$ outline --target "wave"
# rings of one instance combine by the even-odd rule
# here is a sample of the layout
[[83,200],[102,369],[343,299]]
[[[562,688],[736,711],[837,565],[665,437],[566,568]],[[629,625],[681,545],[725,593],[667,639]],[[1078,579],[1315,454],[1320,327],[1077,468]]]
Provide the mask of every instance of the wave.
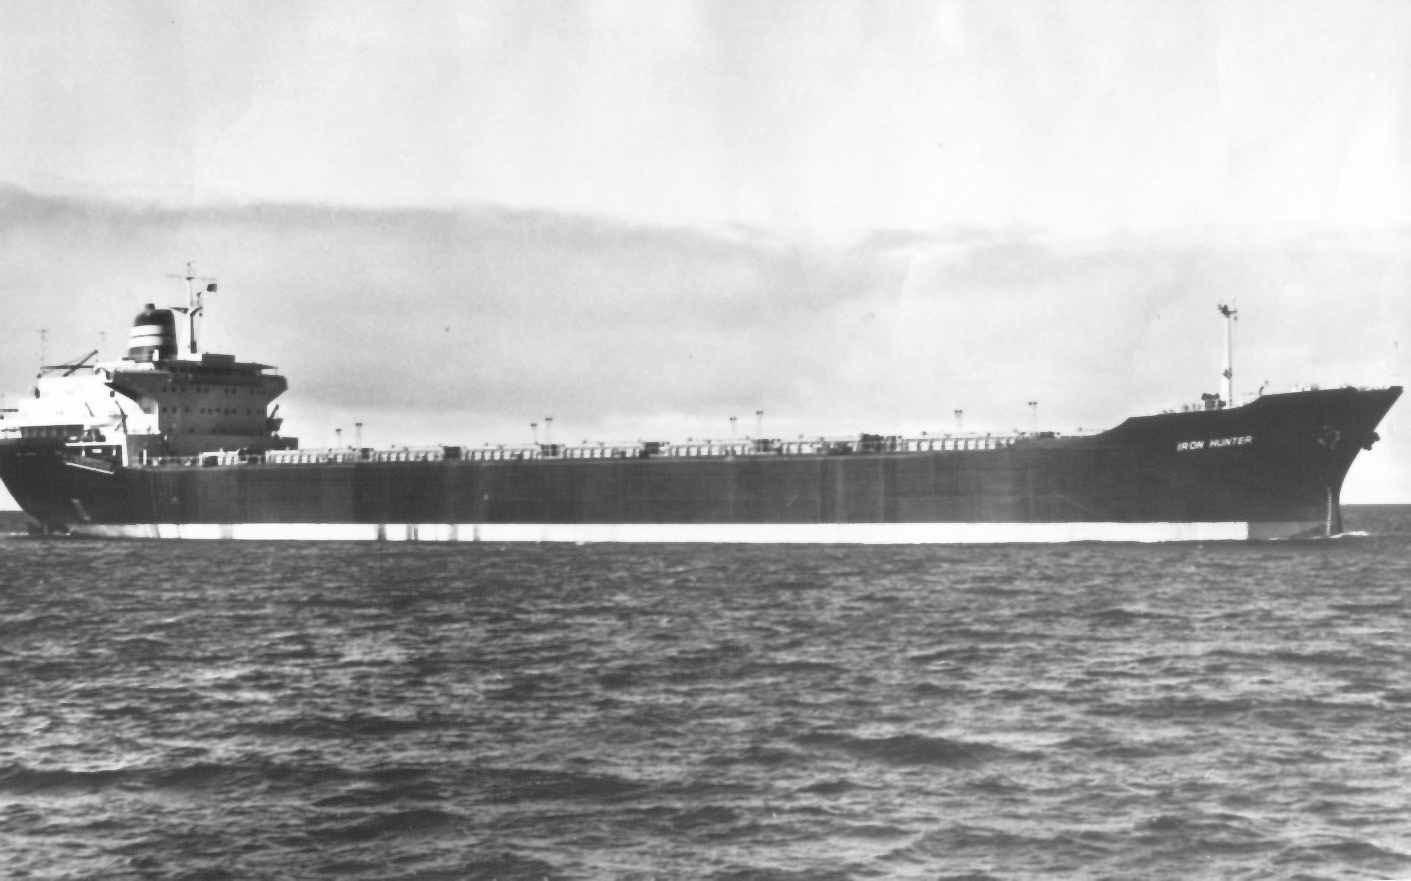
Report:
[[802,745],[838,749],[857,756],[896,765],[970,766],[1004,758],[1029,757],[1026,753],[989,744],[910,734],[876,738],[858,737],[836,734],[810,734],[795,738]]
[[723,805],[707,804],[681,809],[668,809],[667,824],[673,831],[684,832],[735,825],[741,821],[742,815],[739,811]]
[[403,718],[376,714],[353,713],[343,717],[316,715],[296,716],[278,720],[249,722],[233,727],[238,731],[259,735],[316,738],[332,738],[391,735],[441,727],[441,720],[436,717]]
[[[419,868],[413,873],[401,877],[418,881],[557,881],[565,876],[550,864],[538,859],[506,852],[500,854],[477,856],[465,861],[452,861],[444,867]],[[381,871],[370,876],[384,879],[387,865],[385,858],[368,866]],[[349,873],[330,867],[323,875],[334,878],[348,877]]]
[[611,775],[579,774],[553,770],[526,768],[492,768],[470,772],[487,791],[490,801],[503,802],[589,798],[612,798],[636,793],[644,789],[645,785],[639,782]]
[[305,775],[319,782],[339,778],[337,771],[319,766],[286,766],[270,762],[232,763],[199,762],[185,765],[165,766],[135,766],[107,769],[33,768],[20,763],[0,768],[0,791],[19,794],[60,793],[68,791],[91,792],[117,788],[180,789],[200,789],[226,785],[244,785]]
[[783,747],[756,744],[737,752],[711,755],[705,758],[705,763],[713,766],[754,765],[769,767],[805,762],[808,757],[801,752]]
[[1333,603],[1328,607],[1336,611],[1358,614],[1363,613],[1371,614],[1386,613],[1402,613],[1406,608],[1406,602],[1403,598],[1382,602],[1354,603]]
[[810,869],[789,870],[770,866],[766,867],[736,866],[713,873],[705,877],[712,881],[849,881],[853,876],[841,869],[824,870]]
[[59,768],[33,768],[20,764],[14,764],[0,769],[0,791],[21,794],[45,792],[60,792],[69,790],[94,791],[115,787],[133,779],[134,772],[130,769],[79,770]]
[[1161,814],[1136,824],[1134,841],[1146,848],[1161,850],[1172,848],[1183,850],[1193,849],[1206,854],[1247,855],[1270,851],[1280,846],[1278,839],[1265,834],[1259,823],[1243,815],[1228,813],[1186,815]]
[[1258,664],[1291,664],[1317,666],[1365,666],[1367,661],[1367,651],[1319,649],[1300,650],[1296,649],[1241,650],[1228,648],[1217,648],[1201,654],[1201,658],[1251,662]]
[[776,660],[765,659],[748,661],[733,672],[733,676],[740,679],[763,680],[789,679],[794,686],[798,686],[802,681],[808,679],[817,680],[821,677],[831,682],[850,673],[857,672],[836,663],[798,658],[781,658]]
[[986,661],[999,655],[1003,649],[999,647],[983,647],[971,645],[965,645],[949,648],[945,648],[909,655],[906,660],[920,664],[927,664],[937,661],[978,662]]
[[837,795],[860,788],[859,784],[843,778],[837,778],[818,781],[799,788],[798,792],[820,795]]
[[898,838],[911,834],[911,830],[894,824],[865,822],[846,825],[831,831],[830,835],[844,836],[868,839],[885,839]]
[[1339,841],[1329,842],[1313,846],[1307,849],[1320,853],[1334,856],[1341,860],[1364,860],[1395,861],[1401,864],[1400,870],[1404,871],[1411,862],[1411,853],[1395,850],[1362,840],[1343,839]]
[[947,697],[965,695],[969,690],[963,685],[943,685],[928,681],[922,681],[909,686],[910,692],[915,695],[925,697]]
[[313,806],[321,808],[346,808],[371,807],[405,801],[434,802],[444,800],[443,786],[430,781],[419,781],[389,786],[369,786],[361,782],[349,786],[343,792],[312,801]]
[[1093,735],[1085,734],[1066,739],[1057,745],[1060,750],[1086,753],[1096,758],[1130,760],[1150,759],[1160,757],[1198,754],[1204,749],[1203,744],[1196,738],[1158,738],[1146,740],[1129,740],[1110,734]]
[[1149,621],[1159,621],[1175,619],[1179,616],[1147,610],[1135,610],[1120,606],[1115,606],[1098,610],[1087,615],[1087,619],[1096,624],[1111,626],[1124,626]]
[[1090,857],[1107,853],[1109,842],[1105,833],[1091,834],[1086,832],[1068,833],[1051,836],[1025,834],[1021,832],[963,823],[957,823],[947,827],[928,832],[914,843],[893,854],[895,856],[931,857],[978,850],[985,853],[1018,852],[1027,848],[1040,849],[1046,852],[1067,851],[1083,853]]
[[359,818],[354,822],[326,825],[312,829],[309,834],[316,839],[336,841],[364,841],[389,836],[415,836],[439,834],[464,822],[465,818],[457,813],[427,808],[415,808]]

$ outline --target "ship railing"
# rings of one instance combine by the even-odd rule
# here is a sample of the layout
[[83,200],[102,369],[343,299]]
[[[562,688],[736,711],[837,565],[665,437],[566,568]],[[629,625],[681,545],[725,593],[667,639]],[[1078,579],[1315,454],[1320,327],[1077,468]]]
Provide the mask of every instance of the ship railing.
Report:
[[1175,406],[1160,410],[1160,414],[1188,413],[1227,409],[1252,403],[1267,395],[1316,392],[1326,389],[1342,388],[1363,391],[1379,390],[1379,386],[1367,386],[1346,384],[1334,386],[1315,383],[1309,384],[1283,385],[1270,388],[1268,384],[1262,385],[1254,392],[1245,392],[1237,395],[1234,401],[1219,400],[1213,404],[1208,400],[1183,402]]
[[560,453],[559,458],[570,459],[608,459],[637,458],[641,457],[641,448],[636,446],[585,445],[564,447]]
[[723,442],[707,440],[682,443],[650,442],[623,444],[504,446],[475,448],[450,445],[427,447],[316,449],[289,449],[254,452],[244,450],[207,452],[192,456],[153,457],[143,464],[167,467],[208,467],[261,463],[273,465],[436,462],[448,461],[503,462],[554,460],[600,460],[654,458],[747,458],[793,456],[829,456],[929,452],[990,451],[1006,449],[1023,440],[1053,435],[1049,434],[1016,433],[920,436],[916,437],[870,435],[792,440],[756,439]]
[[775,439],[749,439],[742,441],[701,440],[682,443],[648,442],[624,445],[597,444],[556,447],[545,450],[538,448],[507,448],[484,450],[467,450],[465,458],[478,461],[554,458],[576,460],[652,458],[726,458],[835,455],[908,452],[1001,450],[1011,447],[1023,439],[1041,436],[1033,434],[1013,433],[1007,434],[945,435],[914,437],[863,435],[859,436],[789,440]]
[[446,449],[440,446],[434,447],[404,447],[385,450],[374,450],[358,451],[366,453],[361,460],[365,461],[386,462],[432,462],[441,461],[447,458]]
[[496,446],[479,448],[463,448],[461,458],[466,460],[486,462],[491,461],[514,461],[535,460],[549,457],[544,450],[537,446]]
[[362,452],[358,450],[324,449],[295,449],[293,450],[272,450],[265,453],[262,460],[267,464],[316,464],[349,463],[363,461]]
[[149,456],[132,463],[132,467],[158,467],[187,466],[196,464],[196,457]]
[[577,458],[569,454],[570,448],[559,445],[544,444],[536,446],[488,446],[481,448],[465,448],[461,458],[472,461],[495,462],[529,461],[546,459]]
[[198,454],[191,456],[169,456],[149,457],[144,461],[136,463],[139,467],[143,465],[158,467],[199,467],[202,459]]
[[257,463],[263,460],[263,454],[244,450],[228,451],[221,450],[183,456],[148,456],[133,462],[131,467],[207,467],[237,465]]
[[749,439],[742,441],[701,440],[682,443],[648,442],[633,444],[597,444],[566,446],[475,448],[466,448],[462,458],[473,461],[509,461],[551,459],[585,460],[654,458],[726,458],[835,455],[877,453],[1002,450],[1011,447],[1023,439],[1041,436],[1035,434],[998,434],[948,435],[913,437],[871,435],[791,440],[773,439]]
[[432,462],[457,458],[454,447],[435,446],[431,447],[401,447],[382,450],[369,448],[270,450],[263,455],[263,462],[270,464],[316,464],[372,462]]
[[1016,433],[1010,434],[939,435],[917,437],[868,435],[830,438],[826,437],[808,441],[788,441],[779,443],[779,452],[788,455],[836,455],[919,452],[1002,450],[1013,446],[1030,435]]
[[998,434],[927,437],[903,439],[903,451],[912,452],[987,450],[999,450],[1014,446],[1019,441],[1036,436],[1017,432],[1016,434]]

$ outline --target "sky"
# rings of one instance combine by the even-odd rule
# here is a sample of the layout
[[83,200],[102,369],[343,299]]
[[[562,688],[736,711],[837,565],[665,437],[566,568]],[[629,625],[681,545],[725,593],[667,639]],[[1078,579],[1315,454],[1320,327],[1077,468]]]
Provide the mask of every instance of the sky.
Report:
[[[318,447],[361,420],[368,443],[521,442],[550,413],[560,440],[726,436],[731,414],[749,428],[761,408],[772,436],[951,429],[958,408],[970,429],[1028,428],[1034,399],[1044,428],[1092,430],[1217,391],[1224,335],[1217,303],[1238,303],[1236,390],[1405,382],[1411,314],[1411,6],[1403,3],[929,2],[562,2],[548,3],[9,3],[0,43],[0,284],[11,340],[0,352],[0,387],[24,394],[39,357],[38,328],[46,328],[50,358],[119,349],[130,319],[144,301],[181,301],[171,278],[188,259],[221,282],[204,332],[210,347],[278,365],[291,381],[280,407],[289,432]],[[1411,502],[1411,421],[1395,408],[1380,430],[1386,440],[1353,467],[1344,500]]]

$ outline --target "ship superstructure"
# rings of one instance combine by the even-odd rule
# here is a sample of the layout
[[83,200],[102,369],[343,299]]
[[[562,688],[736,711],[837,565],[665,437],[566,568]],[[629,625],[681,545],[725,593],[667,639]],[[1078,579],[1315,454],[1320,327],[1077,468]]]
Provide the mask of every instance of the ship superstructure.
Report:
[[[31,458],[56,450],[67,467],[111,476],[121,469],[157,464],[208,451],[260,452],[296,448],[298,440],[279,436],[281,421],[269,405],[288,388],[286,380],[266,364],[239,361],[230,354],[200,352],[195,338],[202,294],[215,290],[213,282],[205,290],[192,292],[188,307],[160,308],[149,302],[131,323],[127,350],[121,359],[95,362],[96,350],[70,362],[42,366],[30,391],[0,415],[0,438],[10,445],[9,453]],[[48,494],[46,486],[36,486],[20,472],[12,489],[18,501]],[[190,315],[189,347],[185,358],[179,350],[175,310]],[[187,272],[188,284],[196,280]]]
[[129,349],[121,360],[94,363],[89,355],[72,363],[44,366],[31,391],[0,424],[6,432],[26,438],[56,438],[93,455],[103,455],[122,465],[162,457],[188,455],[215,449],[267,449],[288,447],[293,441],[277,436],[280,421],[269,413],[269,404],[287,389],[285,378],[271,373],[270,365],[238,361],[231,354],[201,353],[186,359],[177,355],[172,312],[148,304],[134,321]]

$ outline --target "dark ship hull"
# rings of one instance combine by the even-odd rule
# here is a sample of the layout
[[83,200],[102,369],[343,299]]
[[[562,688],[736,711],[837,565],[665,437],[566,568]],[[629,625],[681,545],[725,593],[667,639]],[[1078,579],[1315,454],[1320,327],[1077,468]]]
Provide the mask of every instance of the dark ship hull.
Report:
[[93,536],[508,541],[659,541],[893,543],[1206,540],[1247,540],[1340,532],[1339,491],[1355,455],[1376,441],[1375,427],[1402,391],[1394,387],[1370,390],[1346,388],[1263,396],[1241,407],[1135,417],[1101,434],[1077,437],[1022,436],[1002,442],[880,439],[804,452],[766,445],[742,455],[678,455],[643,447],[634,457],[500,459],[447,447],[439,455],[388,457],[369,452],[250,457],[196,457],[181,464],[121,465],[73,454],[63,443],[32,438],[0,441],[0,476],[26,512],[47,530]]

